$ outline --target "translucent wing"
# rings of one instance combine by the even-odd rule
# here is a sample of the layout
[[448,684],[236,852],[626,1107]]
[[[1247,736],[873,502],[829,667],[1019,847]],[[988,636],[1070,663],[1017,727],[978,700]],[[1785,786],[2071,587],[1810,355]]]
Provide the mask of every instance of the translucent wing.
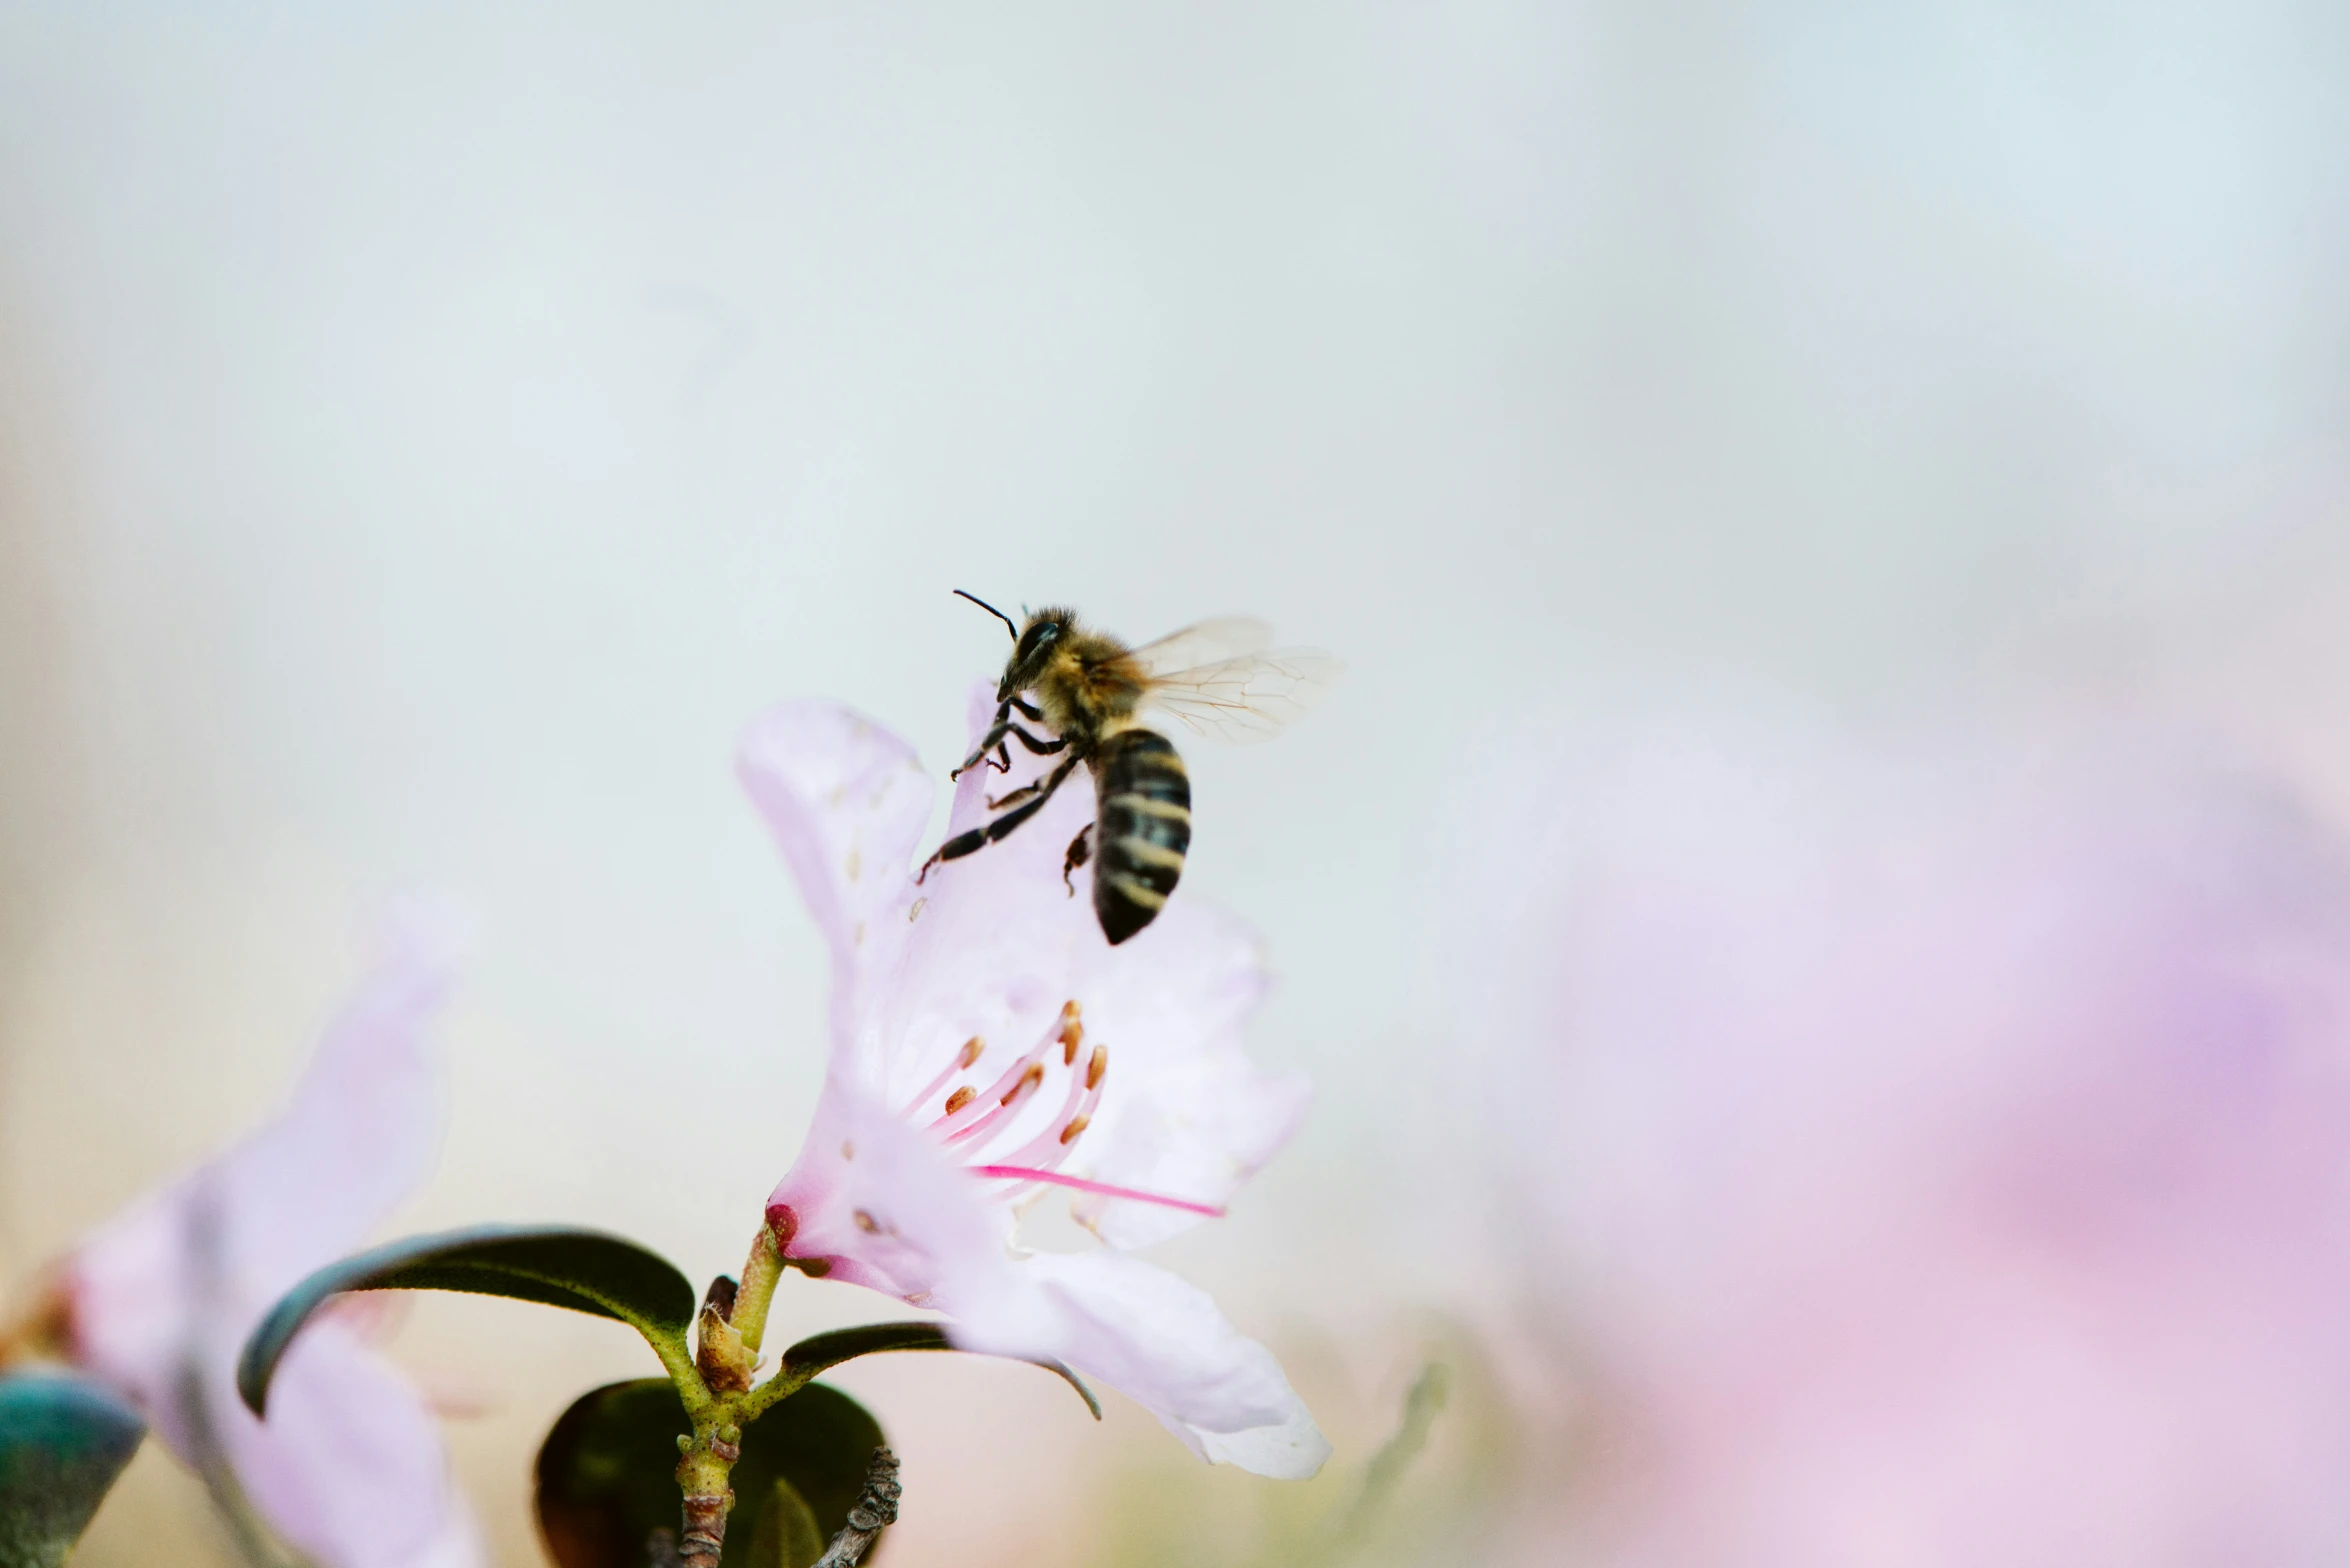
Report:
[[1336,657],[1315,648],[1289,648],[1222,659],[1154,678],[1145,706],[1173,717],[1198,734],[1241,743],[1267,739],[1317,704],[1344,671]]
[[1146,675],[1155,679],[1266,650],[1272,643],[1271,627],[1263,621],[1245,617],[1228,617],[1200,622],[1133,650],[1132,655]]

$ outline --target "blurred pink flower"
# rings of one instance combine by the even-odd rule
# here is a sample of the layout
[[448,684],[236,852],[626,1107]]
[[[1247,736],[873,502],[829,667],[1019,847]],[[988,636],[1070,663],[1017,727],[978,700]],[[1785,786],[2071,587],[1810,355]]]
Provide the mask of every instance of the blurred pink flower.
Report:
[[1665,743],[1518,757],[1528,796],[1492,818],[1514,855],[1477,894],[1492,1007],[1477,1022],[1517,1087],[1516,1187],[1587,1366],[1603,1461],[1575,1526],[1589,1561],[1658,1565],[2303,1564],[2350,1558],[2350,881],[2340,848],[2275,799],[2138,745],[2101,757],[2010,747],[1924,757]]
[[282,1292],[313,1270],[353,1250],[427,1175],[438,1143],[433,1070],[420,1032],[447,987],[441,932],[410,928],[329,1027],[285,1112],[232,1149],[99,1228],[68,1257],[64,1273],[74,1359],[131,1399],[173,1453],[203,1472],[225,1466],[248,1504],[277,1535],[320,1568],[468,1568],[485,1560],[472,1520],[452,1481],[436,1424],[411,1383],[368,1345],[354,1320],[331,1313],[298,1339],[276,1374],[266,1424],[248,1412],[234,1389],[234,1366],[245,1336]]
[[[997,1353],[1056,1357],[1134,1396],[1204,1457],[1277,1477],[1312,1475],[1329,1450],[1271,1354],[1236,1331],[1201,1291],[1122,1252],[1175,1234],[1212,1215],[1291,1135],[1308,1098],[1302,1081],[1259,1073],[1244,1056],[1239,1028],[1265,989],[1264,973],[1250,935],[1209,907],[1180,898],[1144,933],[1114,950],[1101,937],[1081,879],[1074,898],[1062,886],[1063,850],[1093,811],[1092,791],[1079,779],[1014,836],[915,882],[911,870],[934,790],[905,742],[839,707],[810,702],[779,707],[756,723],[741,746],[740,776],[767,820],[833,953],[832,1050],[825,1088],[801,1155],[770,1200],[790,1257],[951,1317],[957,1342]],[[1019,1253],[1012,1245],[1018,1207],[1054,1186],[1076,1193],[1074,1212],[1111,1249],[1078,1254]],[[954,799],[950,833],[980,821],[986,792],[1022,785],[1040,769],[1019,751],[1012,774],[967,773]],[[991,688],[975,696],[975,725],[993,715]]]

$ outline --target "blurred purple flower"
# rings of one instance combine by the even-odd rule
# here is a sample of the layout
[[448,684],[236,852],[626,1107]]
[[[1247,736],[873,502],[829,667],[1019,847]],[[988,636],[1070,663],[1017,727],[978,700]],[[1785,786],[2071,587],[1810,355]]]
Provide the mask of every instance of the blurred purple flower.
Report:
[[1544,786],[1494,818],[1515,854],[1477,894],[1492,1006],[1478,1022],[1517,1083],[1516,1186],[1548,1251],[1557,1315],[1583,1349],[1602,1462],[1573,1524],[1591,1561],[1653,1565],[2305,1564],[2350,1557],[2350,882],[2340,848],[2273,799],[2166,754],[2008,748],[1926,758],[1666,744],[1521,757],[1517,776]]
[[[957,1343],[1003,1354],[1056,1357],[1134,1396],[1203,1457],[1282,1477],[1314,1474],[1329,1449],[1270,1352],[1239,1334],[1201,1291],[1122,1252],[1183,1231],[1211,1215],[1290,1137],[1308,1097],[1302,1081],[1259,1073],[1244,1056],[1239,1029],[1266,986],[1255,944],[1244,930],[1198,901],[1177,900],[1148,931],[1114,950],[1101,937],[1081,880],[1074,898],[1062,886],[1062,852],[1093,811],[1091,791],[1075,783],[1017,834],[916,884],[910,871],[934,789],[904,741],[845,710],[809,701],[772,710],[745,737],[739,766],[833,952],[832,1050],[825,1088],[800,1157],[769,1200],[789,1258],[951,1316]],[[1055,1186],[1076,1193],[1075,1214],[1111,1249],[1078,1254],[1019,1253],[1012,1244],[1019,1206]],[[1022,785],[1039,769],[1023,755],[1010,775],[970,772],[955,795],[950,833],[982,820],[985,791]],[[975,697],[975,726],[993,714],[986,689]]]
[[353,1250],[427,1176],[438,1144],[433,1072],[421,1031],[448,987],[447,933],[421,920],[398,932],[394,948],[329,1026],[286,1111],[226,1153],[99,1228],[66,1259],[64,1277],[73,1359],[134,1402],[169,1449],[219,1486],[231,1510],[247,1504],[273,1532],[320,1568],[466,1568],[486,1560],[470,1515],[452,1481],[435,1420],[409,1381],[370,1347],[354,1322],[330,1313],[299,1338],[277,1371],[265,1424],[244,1408],[233,1383],[241,1343],[271,1303],[309,1272]]

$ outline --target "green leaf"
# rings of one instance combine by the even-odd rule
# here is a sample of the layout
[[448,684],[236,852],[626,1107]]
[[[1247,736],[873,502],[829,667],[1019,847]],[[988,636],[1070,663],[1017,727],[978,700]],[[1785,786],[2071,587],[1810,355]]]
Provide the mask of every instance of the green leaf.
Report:
[[824,1553],[828,1540],[820,1530],[811,1509],[788,1480],[779,1477],[770,1484],[768,1499],[751,1532],[747,1568],[810,1568]]
[[[651,1531],[680,1529],[681,1496],[675,1477],[679,1439],[692,1429],[673,1384],[662,1378],[610,1384],[580,1397],[556,1423],[539,1452],[536,1471],[537,1512],[550,1555],[561,1568],[644,1568]],[[723,1562],[733,1568],[770,1568],[753,1553],[762,1542],[828,1541],[843,1525],[862,1488],[873,1450],[884,1442],[878,1423],[854,1399],[826,1385],[814,1383],[745,1427],[731,1482],[737,1500],[728,1527]],[[776,1505],[781,1481],[812,1520],[803,1533],[788,1522],[769,1527],[766,1516]]]
[[486,1226],[433,1234],[387,1244],[317,1270],[280,1299],[247,1339],[238,1367],[238,1388],[247,1406],[261,1416],[275,1367],[302,1326],[333,1294],[355,1290],[435,1289],[508,1297],[616,1319],[637,1328],[658,1350],[682,1356],[684,1336],[699,1303],[694,1289],[676,1267],[630,1240],[602,1232],[566,1227]]
[[1407,1392],[1397,1429],[1364,1468],[1361,1488],[1352,1504],[1330,1517],[1324,1532],[1330,1556],[1348,1557],[1368,1542],[1381,1514],[1388,1508],[1405,1475],[1425,1447],[1435,1421],[1449,1399],[1452,1373],[1443,1362],[1429,1361]]
[[145,1432],[144,1422],[124,1404],[85,1378],[51,1373],[27,1373],[0,1378],[0,1568],[59,1568],[67,1559],[100,1504],[138,1448]]
[[[931,1321],[901,1321],[865,1325],[823,1333],[800,1341],[785,1351],[773,1382],[784,1392],[796,1388],[831,1367],[868,1354],[905,1351],[943,1351],[959,1349],[948,1338],[941,1324]],[[1103,1417],[1100,1404],[1086,1384],[1067,1366],[1050,1358],[1035,1358],[1030,1363],[1058,1374],[1080,1395],[1097,1421]]]

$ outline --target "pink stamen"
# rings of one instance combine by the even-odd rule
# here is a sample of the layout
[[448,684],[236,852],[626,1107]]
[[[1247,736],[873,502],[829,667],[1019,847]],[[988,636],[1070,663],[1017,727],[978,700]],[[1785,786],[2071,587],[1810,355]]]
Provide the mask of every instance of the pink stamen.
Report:
[[948,1133],[945,1140],[949,1146],[968,1142],[987,1134],[1001,1122],[1023,1114],[1042,1082],[1044,1068],[1037,1064],[1034,1076],[1024,1075],[1008,1094],[984,1115]]
[[[990,1086],[975,1096],[955,1113],[943,1116],[931,1124],[932,1131],[946,1134],[950,1142],[962,1141],[978,1130],[972,1123],[979,1122],[991,1124],[1000,1118],[1000,1111],[986,1108],[1000,1105],[1002,1097],[1020,1081],[1030,1066],[1042,1063],[1047,1053],[1060,1044],[1061,1029],[1070,1021],[1075,1003],[1068,1003],[1056,1016],[1043,1039],[1029,1051],[1016,1058]],[[1025,1091],[1014,1103],[1015,1107],[1026,1102]]]
[[910,1119],[923,1115],[939,1094],[967,1065],[965,1058],[970,1049],[970,1042],[966,1041],[949,1060],[947,1066],[932,1081],[909,1100],[903,1113]]
[[983,1177],[1046,1183],[1103,1196],[1135,1200],[1217,1218],[1226,1217],[1225,1208],[1085,1179],[1048,1170],[1006,1165],[969,1166],[970,1173]]
[[1032,1140],[1001,1157],[1007,1166],[1027,1166],[1042,1160],[1046,1167],[1056,1166],[1069,1154],[1069,1145],[1062,1140],[1061,1133],[1071,1118],[1082,1110],[1090,1114],[1089,1092],[1092,1100],[1098,1102],[1100,1092],[1086,1090],[1083,1072],[1074,1072],[1061,1109]]

